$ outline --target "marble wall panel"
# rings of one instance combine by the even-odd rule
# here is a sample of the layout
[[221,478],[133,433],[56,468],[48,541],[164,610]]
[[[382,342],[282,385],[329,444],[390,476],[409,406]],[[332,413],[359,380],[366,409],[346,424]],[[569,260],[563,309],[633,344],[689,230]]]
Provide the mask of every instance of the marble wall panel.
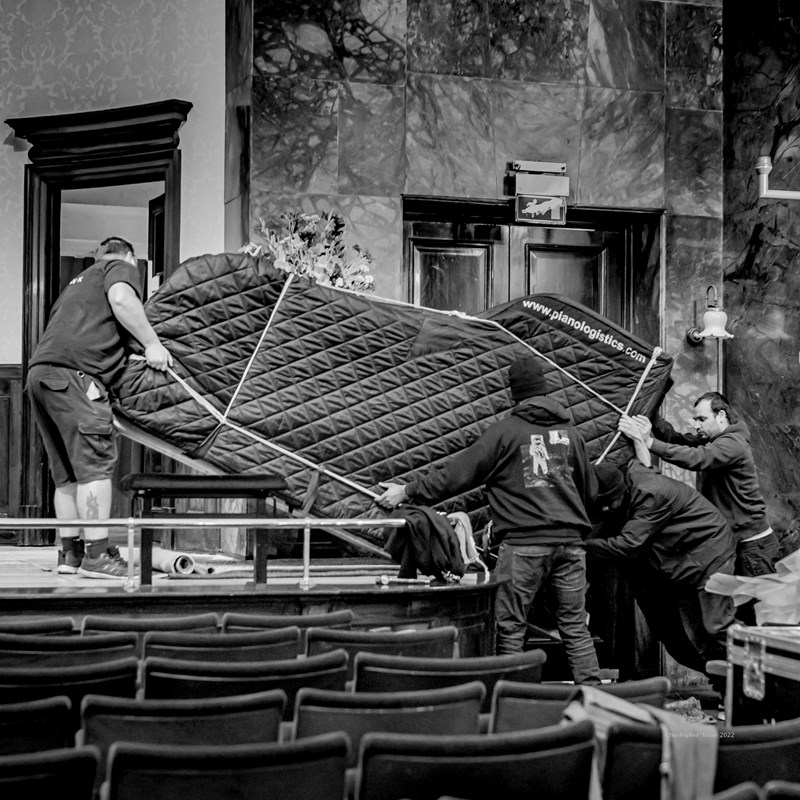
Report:
[[240,194],[249,192],[250,176],[250,158],[251,100],[252,94],[251,81],[248,79],[226,93],[225,124],[225,159],[224,200],[227,202]]
[[409,71],[439,74],[481,77],[487,75],[490,34],[487,0],[443,0],[434,4],[427,0],[408,0],[408,67]]
[[391,196],[401,194],[405,178],[405,96],[402,87],[342,82],[339,86],[339,134],[338,191],[343,194]]
[[716,344],[708,341],[696,346],[690,345],[686,339],[686,332],[693,327],[702,328],[703,314],[706,309],[707,287],[716,287],[719,301],[723,302],[721,252],[722,221],[718,219],[668,215],[666,227],[666,287],[664,317],[667,322],[664,343],[665,351],[674,358],[672,374],[675,385],[668,394],[663,411],[665,418],[683,429],[690,429],[693,401],[704,392],[717,389],[718,350]]
[[494,81],[491,85],[491,114],[494,125],[496,175],[503,176],[509,162],[515,159],[562,162],[566,163],[570,184],[571,196],[574,200],[578,172],[580,148],[580,130],[584,91],[583,87],[548,84],[531,84],[507,81]]
[[722,114],[718,112],[666,108],[665,183],[667,210],[672,214],[684,216],[704,216],[722,218]]
[[274,194],[256,190],[251,197],[251,228],[249,236],[255,242],[263,241],[255,230],[259,220],[263,218],[268,228],[277,232],[282,228],[281,216],[290,210],[308,214],[317,214],[327,211],[335,211],[341,215],[346,225],[346,242],[350,245],[357,244],[367,249],[373,260],[372,273],[375,279],[375,295],[403,300],[405,296],[401,278],[402,268],[402,204],[399,197],[391,198],[307,194],[299,195]]
[[537,82],[579,83],[584,81],[589,17],[589,0],[488,0],[489,26],[491,37],[487,76],[499,78]]
[[253,80],[252,103],[252,184],[264,190],[281,192],[304,191],[315,193],[336,192],[338,181],[338,82],[269,78],[255,73]]
[[662,94],[589,88],[586,92],[582,126],[581,160],[579,173],[577,199],[579,203],[590,205],[642,208],[660,208],[664,206],[664,99]]
[[491,82],[478,79],[409,74],[406,95],[406,194],[484,198],[498,196],[500,176],[496,175],[490,95],[492,90]]
[[255,0],[254,15],[254,57],[256,68],[265,74],[303,77],[324,80],[349,80],[385,83],[402,83],[405,69],[406,0],[374,0],[370,2],[355,0]]
[[663,2],[647,2],[643,0],[592,0],[590,8],[586,78],[588,84],[603,87],[652,91],[664,91],[664,43],[665,9]]
[[253,18],[253,0],[225,0],[225,58],[225,87],[227,92],[240,84],[252,74],[253,58],[252,44],[253,40],[252,22]]
[[224,209],[225,234],[224,247],[225,252],[235,252],[250,240],[249,222],[250,216],[250,193],[244,193],[225,202]]
[[723,105],[722,68],[722,7],[701,6],[681,3],[667,3],[666,8],[666,70],[667,104],[674,107],[722,110]]
[[725,59],[725,244],[724,253],[726,309],[736,338],[726,343],[726,383],[731,400],[750,427],[753,449],[771,522],[790,542],[800,528],[800,419],[798,391],[800,384],[800,279],[796,265],[800,262],[800,201],[758,198],[755,162],[759,155],[771,155],[775,166],[769,177],[769,188],[800,190],[800,174],[796,168],[800,154],[800,85],[797,80],[797,65],[800,61],[800,5],[779,0],[763,0],[756,15],[745,0],[729,0],[725,5],[726,44]]

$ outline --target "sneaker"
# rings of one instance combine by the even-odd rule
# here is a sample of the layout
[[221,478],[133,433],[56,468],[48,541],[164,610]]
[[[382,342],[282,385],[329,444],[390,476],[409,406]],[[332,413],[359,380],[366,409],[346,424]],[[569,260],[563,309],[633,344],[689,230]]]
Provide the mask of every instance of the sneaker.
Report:
[[75,538],[73,546],[68,550],[61,549],[58,553],[58,562],[56,570],[57,574],[76,574],[80,567],[85,554],[85,544],[83,540]]
[[127,568],[122,567],[109,553],[105,552],[94,558],[85,556],[78,570],[78,574],[88,578],[109,579],[113,580],[127,578]]
[[127,570],[128,566],[128,562],[122,557],[119,548],[116,546],[108,546],[107,551],[108,555],[117,563],[122,567]]

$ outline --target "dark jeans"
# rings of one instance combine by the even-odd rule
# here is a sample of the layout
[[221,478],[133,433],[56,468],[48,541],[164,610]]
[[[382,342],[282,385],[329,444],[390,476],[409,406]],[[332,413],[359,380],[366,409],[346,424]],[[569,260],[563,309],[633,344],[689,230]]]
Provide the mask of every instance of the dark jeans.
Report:
[[[753,577],[774,573],[775,569],[775,564],[780,558],[780,548],[777,535],[773,531],[770,535],[748,542],[739,542],[737,546],[736,555],[735,574],[744,576]],[[757,622],[755,611],[755,599],[736,607],[736,618],[741,624],[755,626]]]
[[[698,672],[704,672],[707,660],[725,660],[727,629],[734,621],[734,606],[732,598],[707,592],[701,587],[682,586],[673,583],[665,576],[656,572],[648,566],[639,564],[636,569],[629,569],[625,574],[632,586],[636,600],[654,636],[662,643],[669,654],[679,663]],[[730,575],[734,566],[732,558],[718,570]]]
[[496,600],[497,654],[521,653],[527,626],[527,616],[538,593],[546,582],[555,600],[556,623],[565,647],[566,655],[576,683],[599,683],[599,665],[593,642],[587,626],[585,603],[586,582],[585,549],[579,546],[509,545],[503,543],[500,547],[494,574],[499,585]]

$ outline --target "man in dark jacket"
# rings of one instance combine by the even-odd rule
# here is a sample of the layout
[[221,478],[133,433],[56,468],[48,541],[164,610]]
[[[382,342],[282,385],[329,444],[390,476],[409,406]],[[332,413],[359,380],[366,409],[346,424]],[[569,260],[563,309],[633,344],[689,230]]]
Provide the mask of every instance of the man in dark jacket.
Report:
[[740,420],[724,396],[714,391],[699,396],[694,405],[695,433],[679,433],[668,423],[658,417],[652,428],[649,420],[643,416],[620,419],[620,430],[630,436],[633,431],[632,425],[638,425],[649,450],[665,461],[698,473],[697,488],[727,519],[737,543],[736,574],[753,577],[774,572],[774,565],[780,556],[777,538],[767,520],[766,505],[760,489],[750,442],[750,433],[746,424]]
[[555,596],[556,621],[576,683],[599,683],[599,665],[587,624],[585,606],[586,578],[584,540],[592,528],[586,510],[594,501],[597,483],[580,433],[573,427],[565,409],[547,396],[547,384],[537,360],[527,357],[516,360],[509,368],[509,387],[516,406],[509,416],[491,425],[471,447],[407,484],[381,484],[386,489],[376,502],[391,509],[404,502],[431,505],[468,490],[485,485],[497,540],[501,542],[494,575],[499,584],[496,602],[497,654],[516,653],[523,649],[528,613],[540,589],[547,583]]
[[689,668],[704,672],[707,661],[726,658],[726,630],[735,619],[732,598],[707,592],[704,587],[709,577],[716,572],[732,574],[735,557],[734,539],[725,520],[711,503],[690,486],[659,473],[653,468],[632,459],[624,476],[618,468],[603,464],[596,467],[600,497],[605,499],[603,513],[621,512],[621,526],[607,538],[590,538],[586,544],[588,557],[615,561],[621,565],[650,627],[674,658]]

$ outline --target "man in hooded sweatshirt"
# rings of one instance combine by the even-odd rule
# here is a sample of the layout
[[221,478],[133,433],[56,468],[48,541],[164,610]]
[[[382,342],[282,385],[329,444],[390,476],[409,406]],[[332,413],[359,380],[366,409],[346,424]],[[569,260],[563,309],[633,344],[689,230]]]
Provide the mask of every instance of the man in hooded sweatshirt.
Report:
[[767,519],[765,502],[760,488],[750,442],[750,432],[745,422],[740,419],[725,397],[717,392],[707,392],[694,402],[694,433],[680,433],[659,417],[653,426],[645,416],[621,417],[619,425],[621,432],[634,436],[641,432],[646,448],[665,461],[698,473],[697,488],[720,512],[728,521],[736,541],[736,557],[735,574],[753,577],[773,572],[780,550],[777,538]]
[[537,359],[524,356],[511,364],[508,376],[511,396],[515,406],[510,415],[492,424],[472,446],[405,484],[393,483],[380,484],[385,490],[375,502],[390,509],[406,502],[430,506],[476,487],[485,487],[491,512],[495,537],[500,543],[495,579],[499,584],[496,598],[497,654],[522,652],[530,608],[545,586],[554,599],[556,621],[575,682],[587,684],[600,683],[598,659],[588,627],[585,608],[586,566],[584,542],[592,528],[586,509],[593,504],[598,486],[582,435],[572,425],[567,410],[547,396],[547,383]]

